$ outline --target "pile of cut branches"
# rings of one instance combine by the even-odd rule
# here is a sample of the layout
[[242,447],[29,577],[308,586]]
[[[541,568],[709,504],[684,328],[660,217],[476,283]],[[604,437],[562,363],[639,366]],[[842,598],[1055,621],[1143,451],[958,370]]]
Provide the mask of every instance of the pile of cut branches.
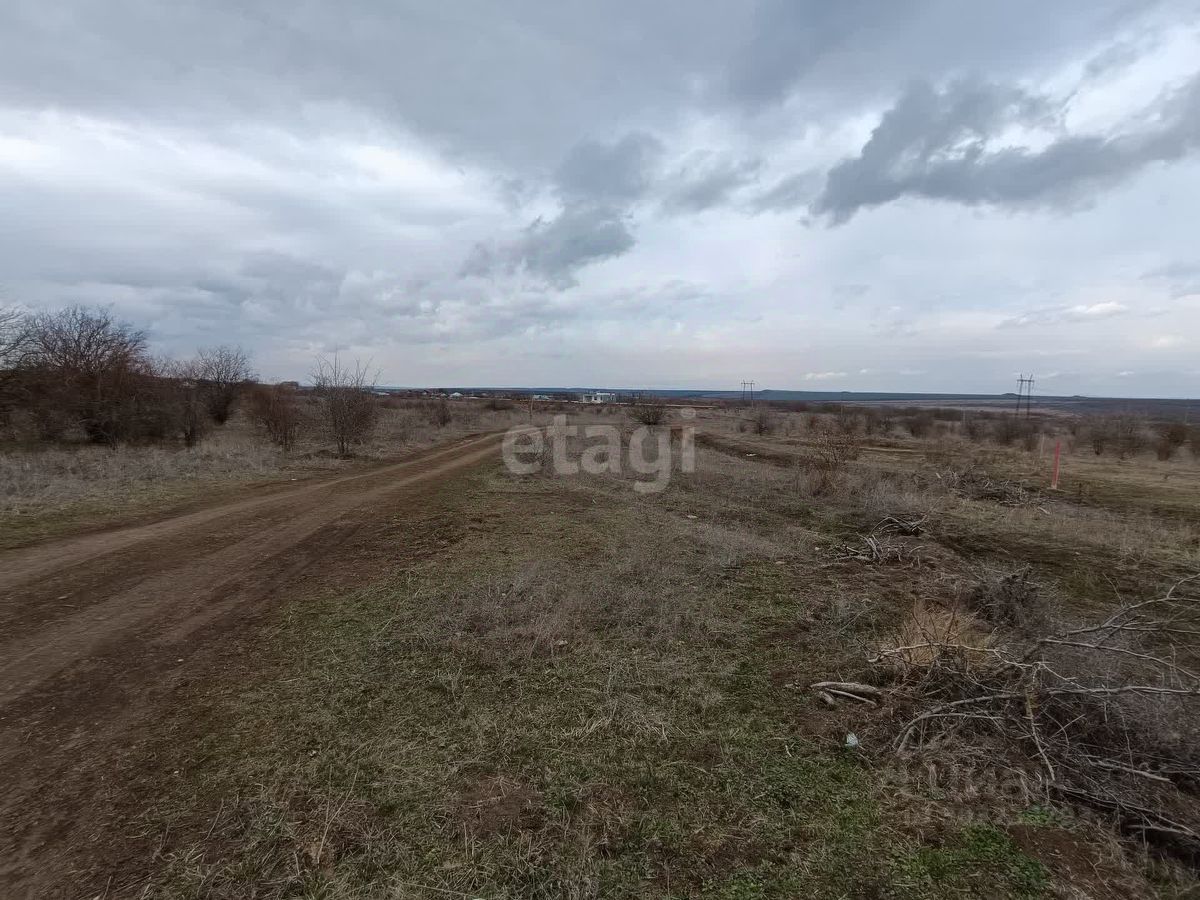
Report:
[[1162,596],[1122,605],[1103,621],[1033,638],[997,644],[994,639],[966,640],[961,633],[930,633],[878,651],[869,661],[892,672],[895,693],[912,701],[912,715],[901,725],[895,740],[896,751],[906,754],[955,741],[1000,740],[1037,770],[1048,794],[1104,812],[1126,832],[1195,861],[1200,859],[1200,669],[1193,660],[1200,657],[1200,597],[1193,593],[1199,574],[1179,581]]
[[996,478],[977,466],[973,465],[965,470],[934,473],[939,482],[951,491],[969,499],[990,501],[1013,507],[1027,505],[1037,501],[1036,493],[1030,490],[1019,482],[1006,479]]
[[923,546],[914,546],[894,539],[898,537],[914,537],[923,533],[926,517],[906,517],[889,515],[883,519],[856,543],[848,543],[830,548],[834,555],[833,564],[849,561],[854,561],[872,564],[907,564],[920,567]]
[[920,566],[922,546],[913,547],[903,543],[881,540],[872,534],[862,538],[861,543],[850,543],[832,547],[833,561],[830,565],[850,561],[855,561],[878,565],[885,564],[895,564]]

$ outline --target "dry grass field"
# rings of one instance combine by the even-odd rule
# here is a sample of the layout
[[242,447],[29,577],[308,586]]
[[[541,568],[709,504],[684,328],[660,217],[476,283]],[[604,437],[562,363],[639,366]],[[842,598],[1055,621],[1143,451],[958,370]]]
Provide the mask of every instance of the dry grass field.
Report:
[[0,453],[0,548],[20,546],[34,540],[176,512],[218,496],[232,497],[249,488],[263,488],[341,471],[351,471],[469,434],[498,430],[528,419],[525,409],[491,410],[476,402],[455,403],[445,426],[433,423],[417,404],[381,403],[380,420],[367,441],[355,447],[352,457],[338,457],[321,427],[305,430],[294,448],[286,452],[265,439],[261,429],[241,410],[225,425],[196,447],[155,444],[104,446],[81,444],[55,448],[11,442]]
[[[89,786],[46,785],[41,804],[77,803],[71,823],[40,846],[43,896],[178,898],[877,897],[1195,897],[1200,774],[1195,715],[1200,557],[1200,466],[1193,457],[1113,459],[1074,445],[1064,455],[1061,491],[1049,491],[1050,453],[981,444],[951,432],[917,438],[894,429],[831,451],[832,417],[784,412],[760,435],[748,410],[702,410],[695,472],[677,471],[662,494],[633,492],[634,475],[514,475],[496,461],[451,473],[414,499],[375,502],[372,522],[257,613],[252,627],[225,631],[188,660],[189,672],[172,683],[152,725],[117,744],[87,748],[103,777]],[[62,494],[10,473],[6,515],[49,515],[124,496],[125,480],[164,485],[226,483],[230,492],[344,463],[297,451],[287,460],[234,451],[231,443],[165,464],[135,450]],[[503,427],[518,414],[481,412],[458,433]],[[617,408],[590,418],[631,425]]]

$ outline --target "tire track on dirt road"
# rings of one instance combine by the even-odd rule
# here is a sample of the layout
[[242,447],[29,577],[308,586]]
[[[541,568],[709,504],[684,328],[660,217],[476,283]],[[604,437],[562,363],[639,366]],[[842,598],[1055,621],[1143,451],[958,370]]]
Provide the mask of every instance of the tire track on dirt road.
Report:
[[[206,678],[223,636],[251,629],[266,607],[311,576],[347,572],[347,581],[373,574],[352,559],[355,533],[383,522],[396,522],[397,557],[404,556],[404,543],[421,541],[422,504],[443,480],[499,457],[500,435],[490,433],[360,473],[311,482],[243,500],[228,502],[145,525],[109,530],[0,553],[0,764],[5,789],[0,796],[0,880],[2,896],[45,896],[22,892],[55,854],[71,853],[80,810],[95,790],[108,790],[105,759],[115,758],[157,725],[176,685]],[[336,552],[350,545],[350,558]]]

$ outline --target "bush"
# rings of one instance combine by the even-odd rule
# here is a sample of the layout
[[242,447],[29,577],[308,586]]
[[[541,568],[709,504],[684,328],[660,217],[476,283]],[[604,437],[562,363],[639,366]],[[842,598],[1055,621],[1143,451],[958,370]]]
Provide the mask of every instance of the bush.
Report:
[[1177,450],[1188,440],[1188,430],[1186,425],[1182,423],[1168,423],[1159,426],[1157,430],[1158,434],[1155,443],[1156,456],[1159,460],[1166,461],[1172,458]]
[[756,435],[768,435],[774,432],[778,426],[778,420],[773,411],[764,406],[756,409],[750,421],[752,429]]
[[932,430],[934,425],[934,418],[932,414],[926,411],[920,411],[906,417],[904,425],[912,436],[919,439],[928,436]]
[[430,423],[438,427],[446,427],[451,421],[452,417],[450,405],[448,401],[445,397],[440,397],[427,402],[423,407],[427,418]]
[[488,396],[484,405],[486,409],[493,411],[506,411],[512,409],[514,405],[513,400],[493,394]]
[[316,370],[312,376],[317,395],[323,407],[325,421],[340,456],[348,456],[351,445],[362,442],[370,433],[378,421],[379,407],[372,391],[374,380],[365,366],[356,360],[353,367],[343,364],[335,354],[332,360],[318,358]]
[[299,403],[296,390],[289,385],[280,384],[272,386],[259,385],[250,392],[249,410],[251,418],[265,428],[270,441],[285,451],[291,450],[295,444],[303,425],[304,415]]
[[1030,578],[1030,570],[1026,569],[1002,577],[996,580],[979,582],[966,596],[965,605],[983,620],[994,625],[1003,625],[1026,631],[1035,631],[1048,625],[1048,611],[1035,583]]
[[194,365],[193,375],[200,389],[200,395],[209,415],[217,425],[225,424],[232,412],[239,393],[253,378],[248,356],[240,347],[221,346],[214,348],[200,350]]
[[1110,424],[1107,420],[1097,419],[1090,423],[1086,430],[1087,438],[1096,456],[1102,455],[1110,444],[1113,436]]
[[661,401],[653,400],[642,400],[629,405],[628,410],[630,417],[640,424],[646,426],[656,426],[665,422],[667,417],[667,408]]
[[814,436],[811,455],[802,463],[817,475],[818,479],[813,488],[814,493],[821,494],[826,493],[837,484],[849,463],[857,459],[861,455],[862,442],[857,434],[846,432],[837,428],[827,428],[818,431]]
[[1121,458],[1138,456],[1145,450],[1147,442],[1144,421],[1141,417],[1131,414],[1122,414],[1113,417],[1110,421],[1113,436],[1117,451]]
[[107,444],[163,438],[173,430],[172,396],[167,381],[154,367],[147,353],[145,333],[113,318],[108,311],[74,306],[56,313],[44,313],[26,318],[21,358],[9,381],[15,393],[15,402],[27,410],[44,438],[57,439],[76,429],[90,442]]
[[1021,437],[1024,430],[1021,420],[1015,415],[1005,415],[997,423],[993,433],[995,441],[1002,446],[1008,446]]

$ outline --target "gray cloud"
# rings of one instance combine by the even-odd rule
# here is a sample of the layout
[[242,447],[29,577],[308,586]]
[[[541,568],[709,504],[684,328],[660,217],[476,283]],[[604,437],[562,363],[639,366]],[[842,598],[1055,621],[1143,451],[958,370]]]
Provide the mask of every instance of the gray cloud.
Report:
[[845,0],[835,3],[822,0],[761,0],[739,51],[732,55],[726,79],[729,95],[735,104],[756,110],[800,92],[809,108],[828,102],[844,105],[892,91],[895,84],[918,79],[940,80],[956,72],[978,71],[1001,81],[1062,58],[1153,17],[1161,7],[1173,11],[1176,17],[1196,7],[1191,0],[1151,0],[1135,4],[1122,0],[1060,0],[1052,5],[1038,0],[1012,0],[1004,4],[973,4],[950,0]]
[[633,132],[614,142],[607,144],[591,140],[582,142],[573,147],[557,170],[555,179],[558,189],[569,199],[627,203],[639,199],[650,185],[653,167],[662,152],[662,143],[655,137],[644,132]]
[[699,158],[688,163],[666,183],[663,208],[672,213],[690,213],[699,212],[726,203],[734,191],[752,182],[761,166],[758,160],[747,160],[711,159],[710,154],[701,154]]
[[988,204],[999,206],[1068,205],[1079,201],[1089,191],[1118,183],[1151,163],[1178,160],[1200,148],[1200,80],[1199,76],[1160,104],[1138,131],[1109,135],[1064,135],[1037,151],[1017,147],[989,148],[989,139],[1012,124],[1031,125],[1047,121],[1054,111],[1048,102],[1016,88],[959,81],[939,91],[926,84],[913,84],[885,114],[858,156],[841,162],[830,170],[824,188],[812,210],[836,223],[845,221],[860,210],[910,196],[950,201],[971,205]]
[[803,172],[783,178],[768,189],[760,194],[751,201],[751,208],[757,212],[778,212],[808,205],[820,193],[822,186],[822,175],[817,172]]
[[884,25],[911,14],[916,0],[897,0],[882,4],[867,0],[844,0],[832,3],[825,0],[763,0],[757,7],[752,33],[744,46],[734,58],[729,75],[729,87],[734,97],[753,106],[781,99],[797,80],[812,71],[823,59],[840,52],[861,37],[864,22],[881,20]]
[[619,210],[603,206],[569,206],[559,215],[548,222],[539,218],[527,227],[520,239],[500,246],[476,244],[460,271],[465,276],[485,277],[523,272],[539,277],[555,287],[566,288],[575,285],[575,273],[584,266],[623,254],[634,246],[635,240]]

